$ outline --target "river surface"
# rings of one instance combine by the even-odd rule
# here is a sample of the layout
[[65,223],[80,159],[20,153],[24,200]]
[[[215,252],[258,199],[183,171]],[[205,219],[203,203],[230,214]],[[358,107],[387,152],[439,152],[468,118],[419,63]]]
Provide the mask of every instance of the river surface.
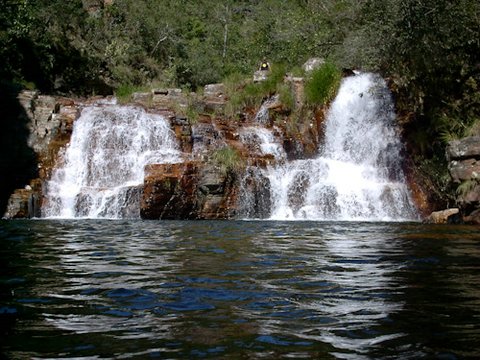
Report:
[[415,223],[293,222],[258,221],[184,221],[30,220],[32,221],[0,221],[0,341],[2,357],[9,359],[195,359],[199,358],[260,359],[476,359],[480,358],[480,233],[478,228],[458,226],[432,226]]

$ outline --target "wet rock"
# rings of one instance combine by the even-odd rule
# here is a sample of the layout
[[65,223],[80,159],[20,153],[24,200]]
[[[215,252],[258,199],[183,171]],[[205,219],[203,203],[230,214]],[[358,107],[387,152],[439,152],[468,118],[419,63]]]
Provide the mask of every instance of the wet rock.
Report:
[[460,160],[455,160],[450,162],[448,168],[451,176],[454,182],[460,182],[465,180],[480,179],[480,162],[475,159],[471,158],[470,159]]
[[198,211],[196,200],[196,195],[197,187],[195,179],[197,178],[197,163],[193,162],[185,162],[187,163],[165,164],[154,164],[145,166],[145,174],[143,194],[140,205],[140,216],[144,219],[194,219]]
[[223,219],[232,217],[234,209],[233,205],[235,200],[234,187],[226,175],[213,165],[202,165],[198,162],[188,161],[183,163],[169,164],[154,164],[146,166],[145,171],[144,189],[140,207],[140,214],[143,219]]
[[446,150],[447,158],[449,160],[460,160],[470,158],[476,158],[480,159],[480,136],[471,136],[459,140],[455,140],[448,143]]
[[455,218],[457,218],[460,214],[460,212],[458,208],[452,208],[444,210],[433,212],[430,215],[430,216],[425,219],[424,222],[430,224],[445,224],[455,222]]
[[209,122],[210,123],[198,123],[193,125],[191,130],[192,132],[192,151],[194,156],[201,155],[209,150],[214,150],[219,148],[225,145],[225,142],[218,129],[213,123]]
[[464,217],[463,221],[467,224],[476,225],[480,225],[480,209],[478,209],[474,211],[469,215]]
[[28,185],[23,189],[18,189],[10,196],[6,211],[3,217],[7,219],[28,218],[41,217],[41,182],[37,180],[32,182],[32,186]]
[[248,168],[244,177],[241,182],[241,186],[239,198],[238,212],[241,217],[263,219],[267,218],[271,215],[270,212],[272,200],[270,194],[271,187],[270,180],[260,171],[254,167]]
[[59,159],[59,151],[68,143],[73,127],[73,123],[78,115],[78,105],[71,99],[41,95],[35,91],[22,91],[18,96],[18,100],[23,107],[27,118],[27,126],[29,131],[28,144],[34,151],[36,156],[38,174],[39,178],[32,180],[29,186],[33,190],[23,189],[18,189],[11,195],[5,215],[6,218],[21,217],[32,217],[39,216],[39,210],[42,199],[42,187],[36,185],[48,179],[51,174],[52,168]]

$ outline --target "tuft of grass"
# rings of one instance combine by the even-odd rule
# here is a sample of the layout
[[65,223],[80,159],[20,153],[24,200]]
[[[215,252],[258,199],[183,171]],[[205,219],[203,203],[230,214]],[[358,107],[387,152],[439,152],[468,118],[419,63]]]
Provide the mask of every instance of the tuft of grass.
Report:
[[279,96],[280,101],[286,109],[294,109],[295,105],[295,98],[292,89],[290,85],[285,83],[282,83],[277,85],[277,89],[276,91]]
[[327,62],[317,69],[316,68],[306,80],[305,87],[305,96],[307,104],[316,105],[323,105],[330,101],[335,95],[339,87],[342,75],[341,72],[334,64]]
[[130,84],[126,83],[128,84],[123,84],[116,88],[115,93],[115,95],[117,99],[120,104],[124,104],[132,100],[132,95],[136,92],[145,92],[150,91],[150,88],[143,86],[137,86]]
[[471,179],[463,181],[462,182],[456,189],[456,194],[460,197],[464,197],[473,190],[474,190],[477,185],[478,185],[478,181],[475,179]]
[[227,146],[220,149],[214,151],[211,158],[215,165],[219,167],[221,172],[226,175],[227,173],[236,171],[241,170],[244,166],[243,160],[237,150],[231,147]]
[[[284,64],[275,64],[271,66],[271,70],[266,80],[254,84],[250,77],[250,79],[245,79],[242,75],[236,74],[224,80],[229,101],[226,108],[226,114],[230,116],[244,108],[257,108],[261,105],[263,100],[271,96],[275,93],[283,93],[284,100],[291,106],[294,102],[292,94],[287,94],[286,90],[283,86],[283,81],[286,73]],[[242,86],[234,86],[235,82],[240,83]]]

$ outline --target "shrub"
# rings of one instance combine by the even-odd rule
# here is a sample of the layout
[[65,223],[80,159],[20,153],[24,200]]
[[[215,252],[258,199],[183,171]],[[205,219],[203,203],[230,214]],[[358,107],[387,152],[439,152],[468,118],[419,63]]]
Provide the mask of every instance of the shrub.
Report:
[[473,191],[478,184],[477,180],[473,179],[468,179],[470,180],[465,180],[460,184],[458,186],[456,190],[456,194],[460,197],[464,197],[470,193],[472,191]]
[[309,104],[323,105],[332,99],[335,95],[339,86],[341,78],[341,71],[334,65],[328,62],[317,69],[315,69],[307,79],[305,85],[305,92],[306,102]]
[[214,151],[211,158],[215,165],[219,167],[221,172],[224,174],[242,169],[244,167],[244,163],[240,155],[237,150],[231,147],[227,146],[220,149]]
[[131,98],[132,95],[137,89],[134,85],[130,84],[121,84],[115,91],[115,95],[117,99],[120,103],[124,103],[128,102]]

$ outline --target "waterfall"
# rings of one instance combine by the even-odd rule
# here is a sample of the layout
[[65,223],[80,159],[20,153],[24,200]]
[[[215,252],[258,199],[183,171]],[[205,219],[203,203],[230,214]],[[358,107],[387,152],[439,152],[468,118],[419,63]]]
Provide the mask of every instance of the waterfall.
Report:
[[267,124],[269,121],[269,108],[275,103],[279,100],[279,96],[275,95],[265,101],[261,106],[255,117],[255,121],[258,123],[263,124]]
[[390,93],[383,79],[376,75],[366,73],[343,79],[340,89],[327,115],[325,126],[325,139],[317,158],[312,160],[299,160],[270,167],[265,172],[265,176],[269,179],[271,204],[270,219],[350,220],[365,221],[391,221],[412,220],[417,218],[416,211],[412,203],[401,165],[402,159],[401,155],[402,147],[395,125],[395,113]]
[[273,156],[276,160],[286,160],[286,153],[282,146],[276,138],[272,130],[266,128],[254,126],[250,126],[242,129],[239,135],[242,142],[248,149],[251,154],[262,155],[269,155]]
[[42,213],[44,217],[73,218],[79,217],[92,218],[139,218],[139,204],[144,175],[144,165],[152,163],[171,163],[180,161],[180,155],[174,135],[167,121],[160,115],[149,114],[139,107],[98,104],[84,108],[79,118],[75,121],[70,143],[66,149],[63,159],[64,164],[53,171],[51,179],[47,184],[46,194]]

